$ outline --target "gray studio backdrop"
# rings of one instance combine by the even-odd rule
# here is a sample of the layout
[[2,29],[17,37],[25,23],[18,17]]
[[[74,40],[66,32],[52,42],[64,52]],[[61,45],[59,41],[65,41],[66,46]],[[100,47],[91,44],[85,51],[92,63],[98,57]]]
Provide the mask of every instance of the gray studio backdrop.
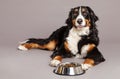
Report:
[[119,34],[120,33],[119,31],[120,27],[118,26],[120,25],[119,18],[120,11],[119,8],[119,0],[0,0],[0,44],[5,45],[4,43],[8,44],[13,43],[17,43],[17,41],[20,41],[30,37],[35,37],[39,38],[41,37],[45,37],[49,36],[52,32],[63,25],[65,25],[65,21],[71,8],[74,7],[82,5],[86,5],[91,7],[95,12],[98,16],[100,20],[97,22],[98,28],[100,33],[99,33],[101,41],[106,42],[120,41]]
[[[120,45],[120,0],[0,0],[0,79],[52,79],[115,79],[113,78],[119,79],[120,67],[120,61],[119,63],[120,57],[119,51]],[[48,53],[48,51],[38,50],[23,51],[19,51],[16,49],[20,41],[24,41],[25,39],[33,37],[36,38],[45,38],[49,36],[53,31],[62,26],[65,25],[65,21],[68,16],[70,9],[77,6],[82,6],[80,5],[90,6],[94,11],[99,18],[99,20],[97,23],[99,32],[100,42],[99,48],[103,54],[107,61],[87,71],[87,73],[81,76],[68,77],[59,76],[52,73],[53,68],[48,65],[50,60],[49,56],[52,52]],[[67,59],[63,62],[68,61],[72,61],[70,60],[76,61],[73,59]]]

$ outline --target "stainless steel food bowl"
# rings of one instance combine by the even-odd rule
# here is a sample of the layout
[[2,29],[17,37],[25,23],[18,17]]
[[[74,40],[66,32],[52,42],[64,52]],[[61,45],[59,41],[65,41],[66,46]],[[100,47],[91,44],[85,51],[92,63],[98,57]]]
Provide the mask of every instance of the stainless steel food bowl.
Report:
[[84,69],[83,71],[81,65],[79,63],[71,62],[67,62],[59,64],[53,72],[60,75],[67,75],[71,76],[76,75],[81,75],[85,73]]

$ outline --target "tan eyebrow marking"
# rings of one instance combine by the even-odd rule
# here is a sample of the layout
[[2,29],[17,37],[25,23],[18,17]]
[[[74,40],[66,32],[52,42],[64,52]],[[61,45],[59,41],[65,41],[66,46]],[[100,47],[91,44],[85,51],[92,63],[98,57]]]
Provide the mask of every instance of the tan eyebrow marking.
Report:
[[82,12],[86,12],[86,9],[84,8],[82,8]]
[[78,12],[78,9],[73,10],[76,12]]

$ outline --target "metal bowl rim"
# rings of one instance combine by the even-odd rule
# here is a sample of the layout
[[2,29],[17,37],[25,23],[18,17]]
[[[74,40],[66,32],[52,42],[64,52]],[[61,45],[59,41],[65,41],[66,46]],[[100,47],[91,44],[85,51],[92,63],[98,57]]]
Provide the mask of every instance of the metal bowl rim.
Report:
[[[63,74],[62,74],[55,72],[58,67],[64,67],[65,64],[74,64],[78,66],[72,67],[68,67],[71,68],[76,68],[81,67],[81,64],[80,64],[76,62],[64,62],[66,63],[61,63],[56,67],[57,68],[53,70],[54,73],[60,75],[68,76],[72,76],[81,75],[85,73],[85,70],[82,70],[81,73],[75,74],[65,74],[67,73]],[[65,68],[66,68],[66,67],[65,66]]]
[[84,69],[82,73],[78,74],[71,75],[69,74],[60,74],[55,72],[55,68],[53,71],[53,72],[58,75],[67,76],[76,76],[85,74],[86,71]]

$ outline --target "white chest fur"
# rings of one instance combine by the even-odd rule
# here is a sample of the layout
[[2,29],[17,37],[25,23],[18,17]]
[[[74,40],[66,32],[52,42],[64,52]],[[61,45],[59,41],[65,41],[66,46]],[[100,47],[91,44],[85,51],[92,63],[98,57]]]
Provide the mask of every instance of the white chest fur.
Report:
[[72,54],[76,55],[78,52],[78,43],[81,39],[81,36],[84,35],[89,35],[89,27],[84,27],[78,30],[77,29],[73,27],[69,32],[69,34],[67,38],[66,39],[68,43],[68,47]]

